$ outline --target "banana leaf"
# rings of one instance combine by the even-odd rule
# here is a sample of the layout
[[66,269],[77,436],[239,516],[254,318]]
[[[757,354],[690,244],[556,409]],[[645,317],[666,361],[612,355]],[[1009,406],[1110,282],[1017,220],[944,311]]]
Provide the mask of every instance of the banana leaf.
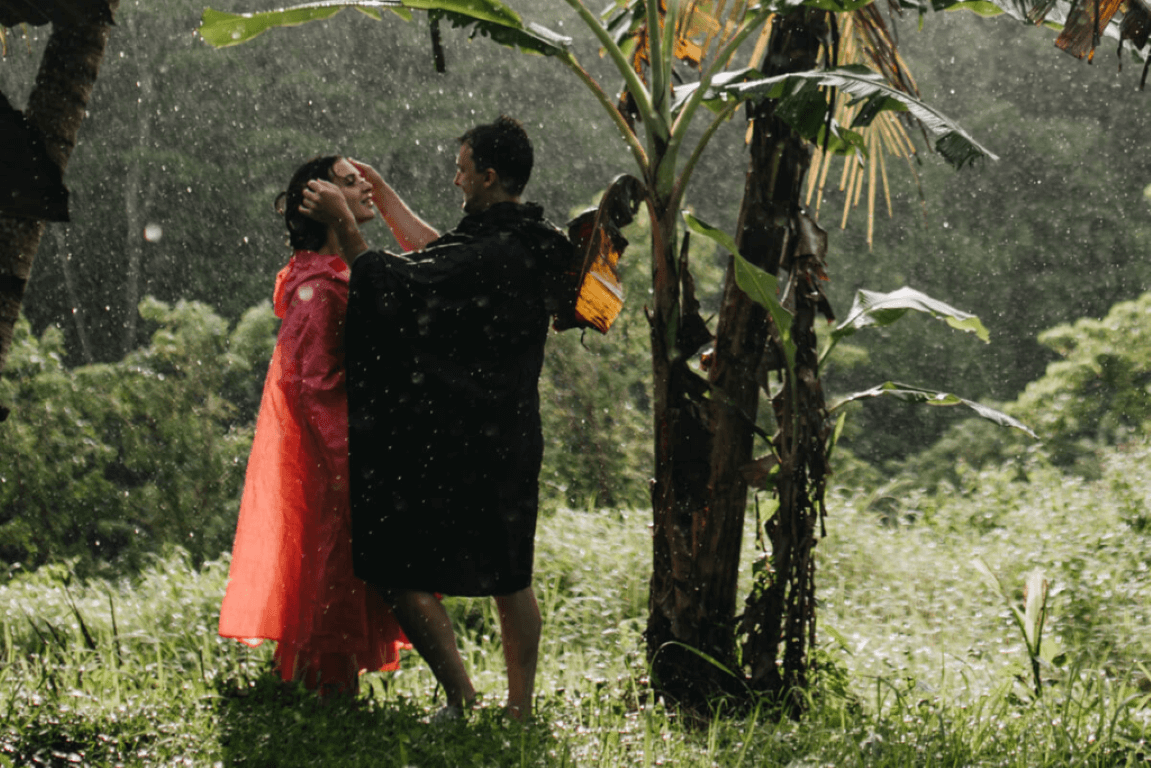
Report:
[[491,37],[496,42],[528,52],[550,55],[564,53],[570,40],[537,24],[525,24],[515,11],[497,0],[327,0],[322,2],[307,3],[273,11],[238,14],[227,13],[208,8],[204,10],[199,33],[204,40],[215,47],[225,47],[246,42],[271,28],[297,26],[305,23],[327,19],[347,8],[354,8],[377,20],[381,19],[384,9],[410,21],[412,10],[421,10],[436,14],[458,27],[475,25],[474,34]]
[[726,232],[704,222],[688,212],[684,212],[683,217],[688,227],[697,233],[709,238],[731,253],[735,261],[735,275],[738,286],[754,301],[767,309],[780,333],[789,372],[794,375],[796,346],[791,336],[793,316],[781,303],[778,297],[778,279],[773,275],[747,261],[739,252],[733,239]]
[[[996,155],[979,143],[951,119],[926,103],[907,94],[887,83],[883,76],[863,66],[853,65],[825,71],[816,70],[728,84],[723,87],[713,87],[708,94],[720,99],[725,94],[742,98],[775,98],[781,100],[779,109],[782,115],[795,114],[806,115],[805,119],[788,122],[808,140],[818,141],[822,119],[811,118],[810,110],[787,108],[788,100],[810,101],[810,84],[819,87],[834,87],[854,97],[854,103],[864,102],[861,112],[868,121],[881,111],[907,112],[936,138],[936,151],[949,163],[958,169],[978,158],[999,159]],[[860,127],[858,119],[855,125],[849,127]]]
[[1001,426],[1016,428],[1037,439],[1037,435],[1024,423],[994,408],[948,393],[889,381],[870,389],[854,393],[839,400],[827,409],[832,412],[848,403],[868,398],[886,396],[892,397],[906,402],[921,403],[933,406],[966,406],[980,416]]
[[989,332],[977,316],[964,312],[914,289],[904,287],[889,293],[881,293],[861,289],[857,293],[848,316],[831,334],[832,341],[838,341],[870,326],[882,327],[894,323],[910,310],[922,312],[944,320],[950,327],[974,334],[985,343],[989,343]]

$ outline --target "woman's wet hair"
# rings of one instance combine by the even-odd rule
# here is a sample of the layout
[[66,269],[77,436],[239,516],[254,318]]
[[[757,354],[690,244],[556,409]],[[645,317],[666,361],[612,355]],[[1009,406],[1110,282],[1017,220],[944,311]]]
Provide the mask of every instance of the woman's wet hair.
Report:
[[312,158],[305,163],[292,176],[286,192],[281,192],[275,202],[276,212],[283,215],[289,234],[289,244],[295,250],[304,250],[317,251],[325,245],[328,233],[327,225],[312,219],[300,212],[299,208],[303,201],[303,192],[308,182],[314,179],[332,181],[333,167],[342,158],[337,155]]

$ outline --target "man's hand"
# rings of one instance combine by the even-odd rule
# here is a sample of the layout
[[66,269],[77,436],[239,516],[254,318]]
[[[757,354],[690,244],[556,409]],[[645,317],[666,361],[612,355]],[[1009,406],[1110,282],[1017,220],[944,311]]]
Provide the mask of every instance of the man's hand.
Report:
[[439,236],[439,232],[416,215],[373,167],[365,163],[349,158],[349,160],[373,187],[373,202],[402,248],[406,251],[420,250]]
[[349,162],[353,165],[374,188],[384,185],[385,183],[380,173],[369,164],[351,158],[347,158]]
[[355,220],[343,195],[335,185],[328,181],[317,179],[312,179],[303,191],[303,201],[300,207],[300,211],[309,217],[322,223],[332,226],[344,222]]

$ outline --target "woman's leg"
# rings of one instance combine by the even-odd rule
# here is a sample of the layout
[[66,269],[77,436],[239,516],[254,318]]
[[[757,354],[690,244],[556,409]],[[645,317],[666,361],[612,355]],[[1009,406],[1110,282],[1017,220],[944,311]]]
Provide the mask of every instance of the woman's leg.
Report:
[[380,591],[384,598],[391,606],[395,616],[415,650],[427,661],[437,680],[444,689],[448,705],[459,706],[471,703],[476,694],[460,656],[450,619],[441,601],[431,593],[408,590],[393,589]]
[[307,688],[317,690],[322,698],[327,699],[338,696],[355,697],[358,692],[359,676],[355,657],[351,654],[336,652],[332,653],[321,653],[316,660],[316,666],[305,671],[304,681]]

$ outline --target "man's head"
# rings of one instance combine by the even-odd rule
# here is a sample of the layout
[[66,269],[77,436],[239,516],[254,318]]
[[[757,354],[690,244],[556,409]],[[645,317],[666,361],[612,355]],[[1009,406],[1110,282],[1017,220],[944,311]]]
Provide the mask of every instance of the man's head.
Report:
[[517,201],[530,177],[534,159],[532,145],[521,124],[512,118],[500,116],[495,122],[476,126],[459,138],[460,145],[455,182],[464,191],[464,212],[477,213],[498,202]]

